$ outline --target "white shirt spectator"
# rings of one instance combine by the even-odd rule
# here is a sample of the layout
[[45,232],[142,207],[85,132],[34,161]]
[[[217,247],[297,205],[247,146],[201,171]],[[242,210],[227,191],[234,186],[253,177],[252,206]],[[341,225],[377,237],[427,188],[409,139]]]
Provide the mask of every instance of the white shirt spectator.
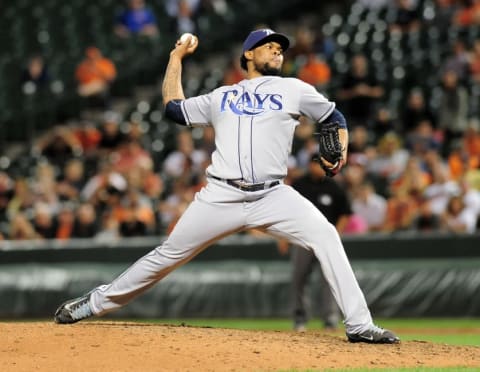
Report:
[[352,199],[352,209],[355,214],[363,218],[366,222],[370,231],[378,229],[383,223],[386,215],[387,207],[387,202],[385,198],[375,192],[372,185],[368,183],[360,185],[357,195]]
[[452,196],[457,194],[461,191],[457,183],[453,181],[447,181],[449,182],[432,184],[427,187],[424,192],[424,197],[430,201],[430,205],[432,213],[438,215],[442,214],[445,210],[448,202]]

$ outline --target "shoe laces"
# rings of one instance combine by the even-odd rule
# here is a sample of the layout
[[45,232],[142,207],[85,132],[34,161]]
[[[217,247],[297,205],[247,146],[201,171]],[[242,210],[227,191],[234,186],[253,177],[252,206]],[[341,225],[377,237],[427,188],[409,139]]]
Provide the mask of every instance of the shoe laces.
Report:
[[375,334],[382,335],[383,335],[385,331],[386,330],[382,328],[374,324],[373,324],[369,330],[370,331]]
[[82,319],[88,317],[92,315],[92,312],[90,308],[88,298],[85,298],[76,303],[72,304],[70,308],[70,312],[72,319],[77,320]]

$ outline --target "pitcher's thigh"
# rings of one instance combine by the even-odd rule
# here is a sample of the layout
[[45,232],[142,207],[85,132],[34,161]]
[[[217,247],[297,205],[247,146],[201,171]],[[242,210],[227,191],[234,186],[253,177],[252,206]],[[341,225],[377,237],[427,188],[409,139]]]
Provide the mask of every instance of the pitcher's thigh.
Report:
[[242,205],[237,203],[225,204],[208,203],[196,200],[192,202],[178,221],[168,239],[169,245],[186,249],[212,243],[222,237],[243,228],[245,223],[245,219],[242,213]]
[[261,226],[267,226],[266,231],[271,234],[280,237],[289,239],[292,243],[304,246],[310,246],[321,241],[322,235],[328,235],[335,234],[335,228],[328,221],[322,213],[308,200],[291,187],[286,185],[282,185],[274,192],[270,193],[256,205],[254,217],[254,222]]

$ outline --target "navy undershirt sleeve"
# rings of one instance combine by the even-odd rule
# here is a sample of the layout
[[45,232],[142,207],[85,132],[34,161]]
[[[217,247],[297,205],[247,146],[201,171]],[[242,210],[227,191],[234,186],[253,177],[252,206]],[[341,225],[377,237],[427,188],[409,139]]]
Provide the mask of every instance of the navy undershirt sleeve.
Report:
[[184,115],[181,108],[181,104],[182,100],[178,99],[173,99],[175,100],[171,100],[166,104],[165,111],[165,116],[178,124],[185,125],[187,125]]
[[346,120],[344,116],[338,109],[334,109],[334,111],[324,120],[322,122],[330,123],[337,122],[341,128],[347,129],[347,124]]

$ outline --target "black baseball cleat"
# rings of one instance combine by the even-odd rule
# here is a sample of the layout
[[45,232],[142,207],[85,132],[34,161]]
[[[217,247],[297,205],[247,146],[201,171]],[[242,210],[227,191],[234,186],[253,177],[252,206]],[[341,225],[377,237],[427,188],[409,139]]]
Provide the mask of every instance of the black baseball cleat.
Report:
[[399,343],[400,340],[392,331],[384,329],[374,325],[373,324],[370,328],[362,332],[356,333],[346,333],[348,340],[353,343],[360,342],[380,344],[392,344]]
[[94,315],[90,307],[89,302],[89,294],[84,296],[69,300],[65,302],[57,309],[55,313],[54,320],[57,324],[69,324],[77,322],[83,319],[88,318]]

